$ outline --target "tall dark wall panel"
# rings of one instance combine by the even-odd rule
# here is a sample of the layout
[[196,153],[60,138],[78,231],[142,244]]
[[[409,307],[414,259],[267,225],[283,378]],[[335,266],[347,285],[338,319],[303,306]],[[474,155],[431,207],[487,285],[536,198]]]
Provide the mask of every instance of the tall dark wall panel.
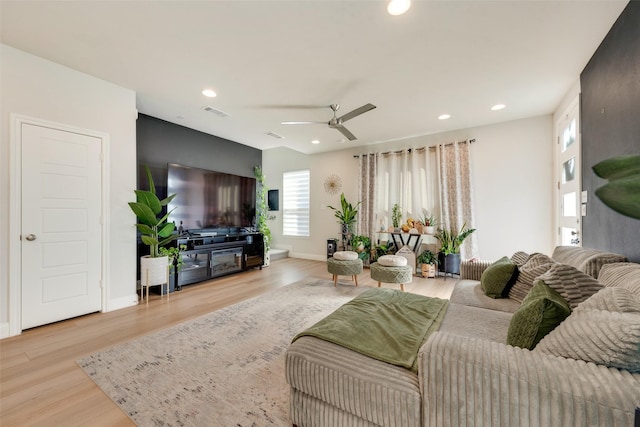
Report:
[[640,262],[640,220],[627,217],[617,213],[602,203],[595,195],[595,190],[607,182],[593,174],[592,166],[605,159],[621,155],[640,154],[640,2],[631,1],[627,6],[605,38],[581,74],[582,168],[583,190],[588,190],[587,216],[583,218],[583,246],[616,252],[625,255],[635,262]]
[[[254,166],[262,164],[262,151],[254,148],[145,115],[140,114],[137,121],[137,160],[139,165],[148,165],[152,171],[160,196],[166,196],[167,164],[172,163],[249,177],[254,177],[253,170]],[[143,176],[139,178],[143,187],[147,180]]]

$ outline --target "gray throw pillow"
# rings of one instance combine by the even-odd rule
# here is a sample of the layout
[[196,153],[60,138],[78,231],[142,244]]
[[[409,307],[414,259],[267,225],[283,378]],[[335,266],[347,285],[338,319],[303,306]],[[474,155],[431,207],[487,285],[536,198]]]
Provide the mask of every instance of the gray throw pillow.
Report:
[[512,286],[509,291],[508,297],[518,302],[522,302],[533,286],[535,279],[549,270],[554,263],[556,262],[544,254],[536,253],[531,255],[526,263],[520,267],[516,282]]
[[539,276],[536,280],[541,280],[561,295],[573,310],[579,304],[603,288],[603,286],[595,279],[587,274],[582,272],[574,267],[566,264],[555,263],[543,274]]
[[511,261],[508,257],[504,256],[504,257],[495,262],[485,269],[481,277],[481,287],[487,296],[494,298],[500,298],[505,297],[508,292],[508,287],[512,284],[516,277],[518,272],[516,264]]

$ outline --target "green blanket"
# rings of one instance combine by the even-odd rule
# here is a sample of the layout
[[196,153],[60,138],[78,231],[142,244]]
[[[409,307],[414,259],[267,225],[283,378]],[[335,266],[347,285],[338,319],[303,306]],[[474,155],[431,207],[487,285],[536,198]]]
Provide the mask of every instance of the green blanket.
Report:
[[438,330],[448,307],[448,300],[434,298],[388,289],[372,289],[366,291],[314,325],[294,337],[293,341],[303,336],[311,336],[331,342],[376,359],[417,371],[417,354],[420,347],[431,333]]

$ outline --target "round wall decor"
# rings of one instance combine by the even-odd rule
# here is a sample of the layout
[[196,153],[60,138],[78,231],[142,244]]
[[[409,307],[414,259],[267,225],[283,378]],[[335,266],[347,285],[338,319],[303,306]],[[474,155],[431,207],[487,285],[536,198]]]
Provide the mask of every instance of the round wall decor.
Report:
[[333,174],[328,176],[327,176],[324,182],[324,188],[326,193],[331,194],[336,194],[340,192],[342,187],[342,179],[337,175]]

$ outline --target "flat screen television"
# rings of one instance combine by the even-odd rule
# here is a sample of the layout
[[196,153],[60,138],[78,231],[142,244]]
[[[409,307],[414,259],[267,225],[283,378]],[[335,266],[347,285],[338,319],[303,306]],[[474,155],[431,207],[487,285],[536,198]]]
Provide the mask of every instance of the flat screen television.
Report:
[[169,211],[176,208],[170,215],[169,221],[174,221],[178,228],[181,223],[185,230],[201,230],[218,228],[249,227],[253,225],[255,216],[256,192],[256,179],[254,178],[190,167],[169,163],[168,170],[167,194],[177,194],[168,206]]

